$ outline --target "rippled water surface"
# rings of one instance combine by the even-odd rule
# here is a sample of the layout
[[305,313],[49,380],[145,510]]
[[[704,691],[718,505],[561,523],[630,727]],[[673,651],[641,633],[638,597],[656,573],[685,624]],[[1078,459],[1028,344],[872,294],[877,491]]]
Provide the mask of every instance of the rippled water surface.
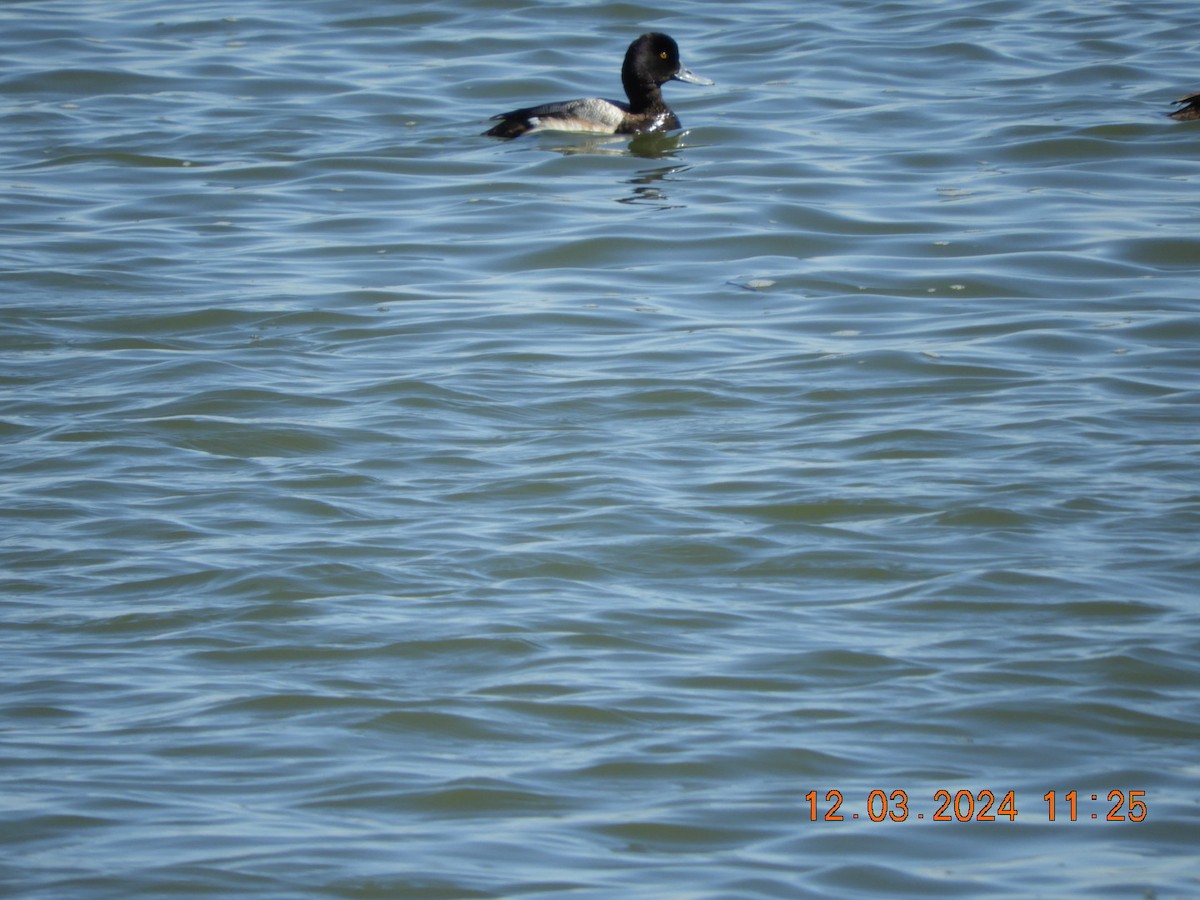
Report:
[[[1200,477],[1200,195],[1200,124],[1167,119],[1172,99],[1200,88],[1200,47],[1191,0],[840,0],[589,4],[565,0],[440,3],[15,1],[0,6],[0,425],[5,514],[0,552],[0,894],[24,897],[212,896],[694,898],[1009,896],[1183,897],[1200,895]],[[531,103],[618,91],[624,46],[650,28],[676,36],[686,65],[717,84],[665,87],[686,131],[634,140],[543,133],[508,142],[480,137],[489,115]]]

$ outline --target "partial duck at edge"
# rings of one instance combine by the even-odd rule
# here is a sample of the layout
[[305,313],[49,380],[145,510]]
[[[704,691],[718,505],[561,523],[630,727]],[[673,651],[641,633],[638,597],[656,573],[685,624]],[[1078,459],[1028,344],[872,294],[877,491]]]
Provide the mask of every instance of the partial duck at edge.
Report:
[[1181,107],[1169,113],[1169,116],[1178,120],[1195,120],[1200,119],[1200,92],[1196,92],[1182,97],[1172,102]]

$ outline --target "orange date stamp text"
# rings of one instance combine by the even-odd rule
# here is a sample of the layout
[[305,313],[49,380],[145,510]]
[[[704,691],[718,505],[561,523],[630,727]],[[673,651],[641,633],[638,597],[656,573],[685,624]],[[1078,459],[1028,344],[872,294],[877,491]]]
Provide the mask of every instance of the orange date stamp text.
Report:
[[[816,789],[805,793],[810,821],[838,822],[863,818],[873,822],[925,820],[936,822],[1016,822],[1023,806],[1019,806],[1015,790],[998,793],[988,789],[935,790],[927,807],[920,803],[917,809],[906,790],[872,790],[856,805],[853,800],[848,803],[842,791],[832,788],[821,795]],[[1024,818],[1034,817],[1047,822],[1093,820],[1111,822],[1143,822],[1149,813],[1145,790],[1109,790],[1106,794],[1082,792],[1073,789],[1061,793],[1054,790],[1046,791],[1036,812],[1025,812]]]

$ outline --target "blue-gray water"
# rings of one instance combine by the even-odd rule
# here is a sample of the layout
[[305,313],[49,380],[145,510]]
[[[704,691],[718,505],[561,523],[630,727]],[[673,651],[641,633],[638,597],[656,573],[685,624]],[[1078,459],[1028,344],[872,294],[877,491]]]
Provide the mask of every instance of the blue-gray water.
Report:
[[[0,8],[0,418],[4,498],[0,678],[0,894],[43,898],[206,896],[672,898],[1197,896],[1200,892],[1200,476],[1200,125],[1166,119],[1171,100],[1200,86],[1194,0],[840,0],[589,4],[528,0],[446,3],[9,1]],[[685,133],[637,141],[542,135],[507,143],[479,137],[489,115],[529,103],[619,91],[618,64],[629,39],[650,28],[676,36],[686,65],[718,84],[666,86]],[[1014,794],[1016,820],[934,822],[937,791]],[[907,820],[875,823],[866,815],[870,791],[909,793]],[[823,820],[840,790],[843,822]]]

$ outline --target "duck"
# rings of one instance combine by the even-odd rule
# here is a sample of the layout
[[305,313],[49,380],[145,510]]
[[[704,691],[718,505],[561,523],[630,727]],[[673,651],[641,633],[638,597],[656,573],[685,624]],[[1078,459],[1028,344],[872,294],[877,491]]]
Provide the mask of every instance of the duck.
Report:
[[483,135],[509,140],[534,131],[549,130],[605,134],[639,134],[671,131],[681,128],[679,119],[663,100],[661,86],[671,80],[710,86],[714,81],[695,74],[681,64],[678,44],[669,36],[659,32],[649,32],[638,37],[627,48],[620,76],[629,102],[596,98],[583,98],[517,109],[491,117],[500,122]]
[[1193,120],[1200,119],[1200,92],[1196,92],[1182,97],[1173,102],[1181,107],[1167,114],[1178,120]]

